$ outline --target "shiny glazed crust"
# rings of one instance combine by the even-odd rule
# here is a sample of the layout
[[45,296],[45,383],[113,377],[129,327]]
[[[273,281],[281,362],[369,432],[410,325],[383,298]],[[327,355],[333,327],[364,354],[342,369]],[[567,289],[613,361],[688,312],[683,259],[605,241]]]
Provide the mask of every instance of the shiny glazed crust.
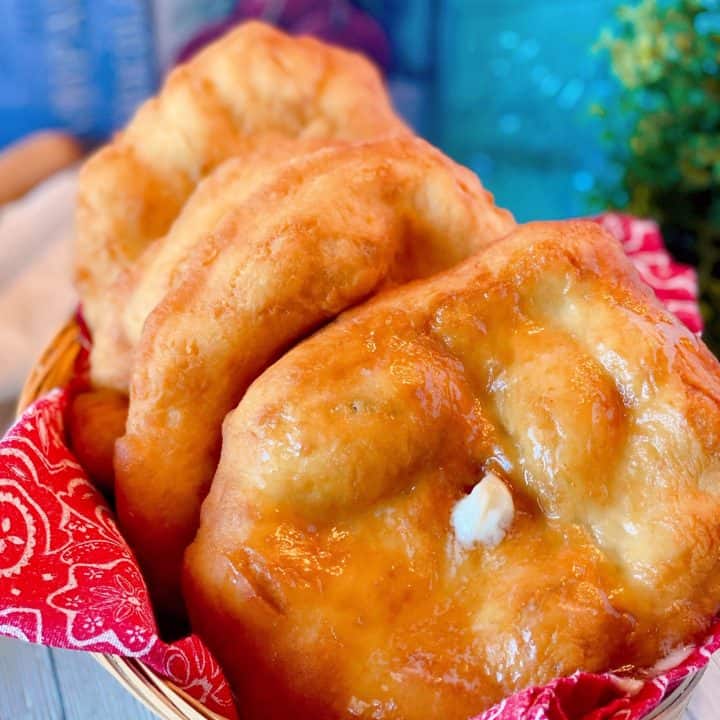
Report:
[[115,300],[115,310],[105,313],[94,329],[91,356],[92,381],[96,386],[112,388],[127,394],[135,350],[139,344],[145,320],[175,284],[181,281],[194,251],[205,243],[207,238],[216,228],[224,216],[243,204],[268,181],[279,167],[305,154],[331,145],[330,141],[313,139],[308,140],[260,135],[255,141],[253,148],[241,156],[226,160],[199,183],[182,208],[167,234],[151,243],[129,268],[119,273],[108,292]]
[[[252,192],[224,212],[205,212],[204,232],[178,263],[172,244],[165,246],[177,275],[144,323],[134,357],[126,435],[117,442],[115,460],[117,508],[121,525],[141,561],[157,604],[168,612],[181,613],[179,580],[182,553],[194,536],[201,502],[207,491],[219,457],[221,424],[225,414],[235,406],[252,380],[296,341],[345,309],[363,301],[379,290],[446,269],[506,234],[516,225],[509,213],[496,207],[475,176],[420,139],[408,137],[330,146],[270,167]],[[227,197],[201,189],[204,203],[226,203]]]
[[[603,670],[628,664],[646,666],[705,630],[720,604],[720,366],[701,342],[665,311],[639,279],[615,241],[594,223],[568,222],[526,224],[500,242],[445,273],[392,290],[347,313],[288,352],[256,380],[224,423],[222,455],[197,535],[186,556],[185,591],[193,626],[221,660],[246,718],[467,718],[518,689],[578,670]],[[512,490],[516,517],[499,546],[462,548],[449,525],[452,507],[490,470]]]
[[79,182],[76,241],[76,282],[81,294],[85,317],[92,331],[116,307],[108,291],[119,272],[126,270],[153,240],[165,234],[197,183],[224,159],[250,153],[258,136],[292,137],[355,140],[409,132],[401,120],[394,113],[376,68],[360,55],[307,38],[293,38],[260,22],[250,22],[229,33],[170,74],[160,93],[141,107],[127,128],[85,164]]

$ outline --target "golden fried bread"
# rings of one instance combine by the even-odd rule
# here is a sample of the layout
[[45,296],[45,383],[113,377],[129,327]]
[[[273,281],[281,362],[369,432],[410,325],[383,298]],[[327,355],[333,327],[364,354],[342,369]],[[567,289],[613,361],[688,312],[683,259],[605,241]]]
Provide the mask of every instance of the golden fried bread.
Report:
[[[289,351],[256,380],[224,424],[221,457],[196,538],[186,554],[185,592],[192,623],[224,666],[245,718],[441,718],[464,720],[514,691],[579,670],[599,671],[630,664],[644,667],[703,632],[720,606],[720,366],[701,342],[663,309],[610,236],[593,223],[532,223],[445,273],[389,291],[346,314]],[[468,513],[473,497],[488,486],[483,505]],[[480,521],[504,516],[489,534]]]
[[165,234],[199,180],[228,157],[244,155],[254,147],[257,136],[339,139],[366,139],[409,131],[393,111],[376,68],[361,56],[306,37],[294,39],[262,23],[250,22],[234,30],[171,73],[159,95],[144,103],[126,129],[85,164],[79,183],[76,246],[76,281],[82,297],[84,314],[93,332],[105,314],[114,310],[114,302],[108,291],[118,273],[130,266],[151,241]]
[[186,261],[182,275],[145,321],[134,361],[126,435],[116,443],[116,490],[120,524],[143,565],[152,592],[160,607],[180,612],[179,579],[182,553],[195,534],[200,504],[206,493],[219,456],[221,423],[226,413],[235,406],[252,380],[294,342],[337,314],[385,287],[445,269],[510,231],[515,224],[508,212],[497,209],[475,176],[421,140],[409,137],[328,148],[302,156],[279,168],[271,180],[217,224]]
[[70,443],[74,454],[89,476],[106,495],[112,495],[114,480],[113,460],[115,440],[124,434],[128,403],[126,395],[107,389],[100,389],[79,393],[73,399],[68,410],[68,427]]
[[234,157],[224,162],[202,180],[187,201],[166,235],[152,243],[127,270],[121,271],[108,292],[114,303],[114,309],[105,313],[94,329],[91,353],[91,375],[94,386],[113,388],[127,394],[134,350],[139,342],[144,323],[150,313],[163,298],[177,279],[182,277],[185,265],[194,248],[201,244],[224,216],[244,202],[267,181],[277,167],[299,156],[334,144],[325,140],[313,139],[297,139],[259,136],[253,149],[241,157]]

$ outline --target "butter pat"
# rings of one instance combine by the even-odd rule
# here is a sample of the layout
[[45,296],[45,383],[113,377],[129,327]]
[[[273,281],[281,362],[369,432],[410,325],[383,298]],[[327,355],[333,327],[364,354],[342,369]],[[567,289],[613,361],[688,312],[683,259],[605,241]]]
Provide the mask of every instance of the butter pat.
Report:
[[451,522],[456,538],[462,546],[469,548],[477,544],[481,544],[491,547],[500,544],[513,520],[514,514],[514,506],[512,496],[505,483],[492,473],[487,473],[468,495],[456,504],[451,515]]

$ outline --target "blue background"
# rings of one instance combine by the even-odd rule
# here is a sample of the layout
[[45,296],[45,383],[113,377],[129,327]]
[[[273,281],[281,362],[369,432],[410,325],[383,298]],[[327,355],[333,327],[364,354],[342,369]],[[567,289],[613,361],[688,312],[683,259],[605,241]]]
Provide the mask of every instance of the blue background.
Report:
[[[610,22],[616,0],[356,0],[380,21],[394,45],[388,80],[397,105],[420,132],[457,159],[473,168],[501,204],[511,208],[519,220],[574,216],[589,212],[587,196],[598,176],[609,173],[600,139],[601,125],[589,115],[592,101],[612,107],[615,88],[603,59],[590,51],[602,28]],[[138,103],[155,89],[161,76],[155,60],[149,5],[141,0],[0,0],[0,146],[37,127],[63,127],[96,142],[124,123]]]
[[[591,51],[602,29],[611,22],[617,2],[608,0],[460,0],[399,2],[363,3],[375,11],[392,36],[395,55],[391,83],[396,97],[421,132],[457,159],[473,168],[501,203],[513,210],[519,220],[575,216],[589,212],[588,195],[599,177],[610,174],[601,140],[602,125],[590,113],[590,105],[597,102],[612,108],[617,90],[604,58]],[[423,98],[412,98],[405,82],[425,90]]]

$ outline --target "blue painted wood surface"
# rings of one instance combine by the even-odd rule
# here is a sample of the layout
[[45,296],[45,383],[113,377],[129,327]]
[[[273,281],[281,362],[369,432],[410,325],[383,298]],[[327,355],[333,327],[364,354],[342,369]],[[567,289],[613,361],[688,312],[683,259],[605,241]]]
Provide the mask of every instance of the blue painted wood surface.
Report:
[[[57,650],[31,645],[15,640],[0,638],[0,720],[150,720],[155,716],[133,698],[86,653]],[[720,716],[720,660],[716,655],[711,662],[691,701],[685,720],[718,720]]]
[[153,720],[155,716],[118,684],[88,653],[50,649],[0,637],[0,720]]

